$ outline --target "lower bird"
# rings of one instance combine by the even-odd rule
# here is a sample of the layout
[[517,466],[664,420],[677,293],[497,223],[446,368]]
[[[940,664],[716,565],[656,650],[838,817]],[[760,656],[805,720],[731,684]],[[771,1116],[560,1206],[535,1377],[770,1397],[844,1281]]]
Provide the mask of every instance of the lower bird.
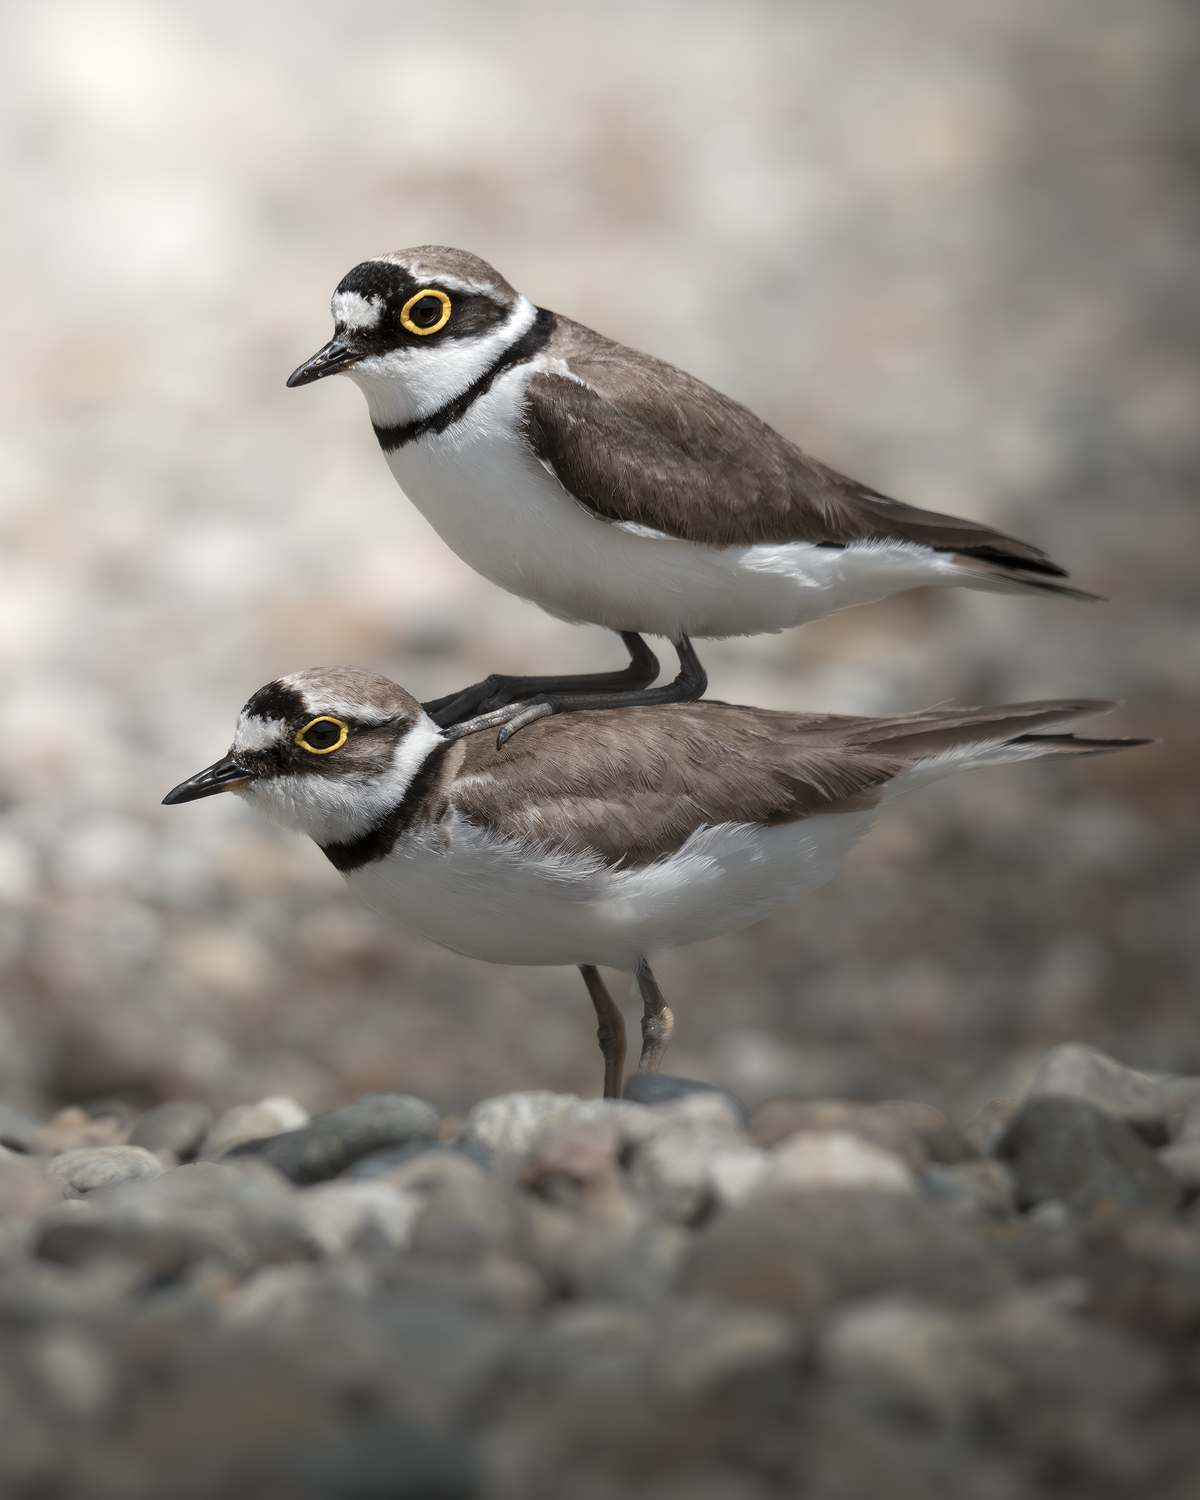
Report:
[[674,1024],[651,969],[651,961],[675,948],[748,926],[830,879],[894,794],[963,769],[1055,756],[1093,755],[1147,742],[1035,732],[1112,709],[1110,702],[1068,700],[868,718],[779,712],[712,702],[595,710],[538,720],[501,750],[483,733],[457,737],[437,726],[412,696],[382,675],[338,666],[295,673],[260,688],[241,711],[230,753],[173,789],[163,801],[170,806],[231,789],[273,822],[312,838],[365,904],[454,952],[501,964],[579,966],[598,1016],[606,1097],[620,1097],[625,1053],[624,1022],[598,971],[598,965],[631,972],[644,1007],[639,1072],[657,1072]]

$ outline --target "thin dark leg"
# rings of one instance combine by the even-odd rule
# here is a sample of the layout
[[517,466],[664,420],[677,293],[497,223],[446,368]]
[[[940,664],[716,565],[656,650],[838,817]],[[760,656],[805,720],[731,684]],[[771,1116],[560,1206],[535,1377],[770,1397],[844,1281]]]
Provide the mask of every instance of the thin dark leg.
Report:
[[453,726],[450,734],[455,738],[487,729],[498,728],[497,749],[502,748],[506,741],[529,723],[552,714],[586,710],[688,702],[700,698],[707,689],[707,677],[687,637],[682,637],[676,648],[680,661],[680,672],[670,684],[640,690],[591,694],[580,693],[540,694],[535,698],[484,713]]
[[657,1073],[671,1037],[674,1025],[674,1018],[659,988],[648,963],[644,959],[639,961],[634,977],[644,1003],[644,1012],[641,1024],[643,1044],[637,1071],[641,1073]]
[[639,634],[621,631],[621,637],[629,653],[630,663],[626,669],[608,673],[521,677],[493,674],[481,682],[458,692],[422,705],[424,710],[441,728],[456,725],[464,720],[538,695],[581,692],[596,694],[613,694],[646,687],[656,679],[660,670],[657,658]]
[[621,1098],[624,1065],[626,1054],[626,1039],[624,1019],[621,1012],[614,1002],[596,967],[592,965],[579,966],[600,1023],[597,1034],[605,1065],[603,1098]]

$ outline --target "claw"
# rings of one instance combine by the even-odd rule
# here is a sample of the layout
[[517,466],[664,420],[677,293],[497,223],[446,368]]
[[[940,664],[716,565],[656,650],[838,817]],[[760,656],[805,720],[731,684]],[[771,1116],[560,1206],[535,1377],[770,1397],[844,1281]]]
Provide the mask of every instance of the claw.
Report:
[[497,735],[497,750],[502,749],[505,743],[522,728],[539,719],[553,714],[555,710],[551,703],[545,702],[527,707],[506,723]]

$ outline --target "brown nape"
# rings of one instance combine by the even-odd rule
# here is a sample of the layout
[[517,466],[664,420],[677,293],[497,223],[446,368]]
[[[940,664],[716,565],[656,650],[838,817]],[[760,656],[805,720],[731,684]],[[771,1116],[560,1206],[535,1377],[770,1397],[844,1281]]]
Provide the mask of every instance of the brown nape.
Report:
[[[448,797],[463,816],[502,835],[537,845],[590,853],[628,867],[645,865],[680,848],[699,827],[727,823],[782,824],[820,813],[849,812],[878,803],[886,783],[920,759],[959,747],[1002,743],[1026,736],[1030,730],[1097,714],[1112,704],[1075,700],[984,709],[946,710],[882,719],[800,715],[711,703],[589,712],[538,720],[498,752],[489,734],[477,734],[460,741],[461,757]],[[1090,754],[1129,742],[1076,741],[1065,735],[1046,741],[1046,753]]]
[[883,496],[810,457],[744,407],[680,369],[620,345],[560,316],[547,352],[568,362],[574,381],[547,372],[534,375],[527,390],[526,438],[574,497],[605,519],[643,524],[684,540],[719,546],[791,542],[838,545],[874,539],[900,541],[966,555],[990,572],[1039,575],[1045,588],[1055,589],[1049,578],[1065,576],[1064,570],[1038,549],[978,523],[929,512]]

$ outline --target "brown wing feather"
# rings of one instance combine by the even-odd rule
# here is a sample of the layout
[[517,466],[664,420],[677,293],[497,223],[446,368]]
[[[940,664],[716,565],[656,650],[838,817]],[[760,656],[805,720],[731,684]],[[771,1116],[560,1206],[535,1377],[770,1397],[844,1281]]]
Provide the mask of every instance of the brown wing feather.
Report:
[[[1024,736],[1031,730],[1108,710],[1111,703],[1073,701],[929,712],[883,719],[793,714],[715,703],[685,704],[586,712],[536,721],[497,751],[490,732],[467,737],[449,800],[467,819],[509,837],[641,866],[677,849],[700,827],[731,822],[782,823],[873,804],[886,783],[916,761],[957,746],[1000,742]],[[1073,753],[1093,753],[1091,743]]]
[[871,539],[901,540],[971,555],[1002,566],[1057,576],[1066,574],[1040,550],[976,523],[926,511],[882,496],[804,453],[744,407],[678,368],[610,341],[559,316],[549,353],[566,362],[571,374],[539,373],[529,381],[525,418],[526,439],[573,496],[603,519],[641,524],[685,540],[720,546],[798,541],[835,545]]

